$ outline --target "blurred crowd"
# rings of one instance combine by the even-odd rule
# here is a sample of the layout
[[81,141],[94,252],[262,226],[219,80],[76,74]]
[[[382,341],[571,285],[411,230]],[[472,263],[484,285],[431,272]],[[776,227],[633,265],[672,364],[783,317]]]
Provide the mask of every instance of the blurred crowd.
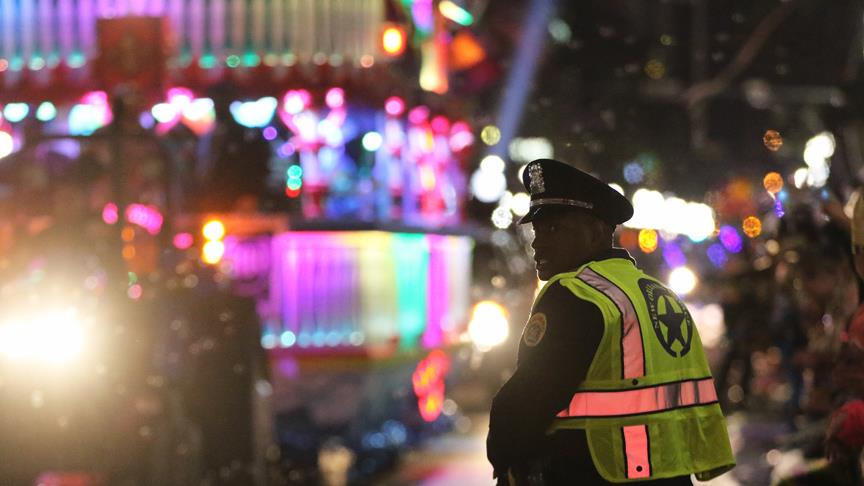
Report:
[[864,277],[864,203],[860,190],[841,201],[824,191],[820,196],[791,205],[780,223],[775,239],[769,239],[759,251],[745,249],[726,265],[712,286],[723,310],[727,333],[725,352],[716,369],[717,384],[722,406],[728,414],[742,409],[755,414],[762,412],[782,415],[787,433],[778,440],[778,446],[798,447],[808,460],[806,469],[784,480],[782,484],[861,484],[861,450],[864,443]]

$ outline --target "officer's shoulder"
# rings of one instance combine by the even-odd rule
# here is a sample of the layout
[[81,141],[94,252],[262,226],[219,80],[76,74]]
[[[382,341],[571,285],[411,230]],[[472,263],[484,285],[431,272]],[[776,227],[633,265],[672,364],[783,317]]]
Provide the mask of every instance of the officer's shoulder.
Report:
[[578,296],[563,285],[561,280],[555,280],[550,284],[541,297],[538,302],[537,308],[557,309],[562,308],[571,309],[575,307],[582,308],[597,308],[594,303]]

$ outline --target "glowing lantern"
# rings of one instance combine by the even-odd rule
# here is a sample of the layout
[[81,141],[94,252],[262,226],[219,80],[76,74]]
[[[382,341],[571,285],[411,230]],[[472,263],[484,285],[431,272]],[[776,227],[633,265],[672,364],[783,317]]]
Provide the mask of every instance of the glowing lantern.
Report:
[[753,238],[757,237],[761,234],[762,226],[761,222],[758,218],[754,216],[750,216],[745,219],[742,224],[742,228],[744,232],[748,237]]
[[203,236],[208,240],[212,241],[221,239],[225,234],[225,229],[224,225],[221,221],[217,220],[208,221],[203,227],[202,232]]
[[651,253],[655,251],[658,245],[658,240],[657,231],[650,229],[643,229],[639,231],[638,240],[639,247],[643,252],[647,253]]
[[779,150],[783,144],[782,136],[777,131],[773,130],[767,130],[763,137],[763,142],[766,147],[770,150],[775,152]]
[[406,35],[404,30],[402,27],[391,24],[383,29],[381,37],[381,46],[386,54],[393,57],[401,55],[404,51],[406,46]]
[[765,187],[766,191],[775,196],[783,187],[783,181],[782,177],[779,173],[775,172],[768,172],[763,179],[763,186]]

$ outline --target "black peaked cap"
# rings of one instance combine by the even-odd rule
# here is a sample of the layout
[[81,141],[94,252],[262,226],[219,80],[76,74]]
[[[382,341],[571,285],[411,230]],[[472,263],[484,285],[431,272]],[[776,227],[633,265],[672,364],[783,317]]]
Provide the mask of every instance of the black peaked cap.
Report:
[[522,181],[531,198],[529,213],[520,219],[519,224],[530,223],[543,207],[549,206],[579,208],[588,211],[607,223],[615,225],[628,221],[633,215],[634,211],[632,204],[622,195],[606,183],[577,168],[553,159],[538,159],[529,163],[523,172]]

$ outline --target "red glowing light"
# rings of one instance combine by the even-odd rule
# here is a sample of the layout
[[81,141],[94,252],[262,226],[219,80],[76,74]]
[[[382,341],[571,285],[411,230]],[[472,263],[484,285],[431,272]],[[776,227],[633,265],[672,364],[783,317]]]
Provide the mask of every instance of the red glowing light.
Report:
[[301,191],[300,188],[295,189],[289,188],[291,187],[286,187],[285,193],[287,197],[291,198],[295,198],[299,196]]
[[432,119],[431,124],[432,130],[436,133],[447,133],[450,128],[450,122],[446,117],[438,115]]
[[449,370],[451,360],[442,350],[434,350],[418,364],[412,376],[412,385],[418,400],[418,409],[423,419],[428,422],[432,422],[440,416],[443,408],[445,384],[444,379]]

